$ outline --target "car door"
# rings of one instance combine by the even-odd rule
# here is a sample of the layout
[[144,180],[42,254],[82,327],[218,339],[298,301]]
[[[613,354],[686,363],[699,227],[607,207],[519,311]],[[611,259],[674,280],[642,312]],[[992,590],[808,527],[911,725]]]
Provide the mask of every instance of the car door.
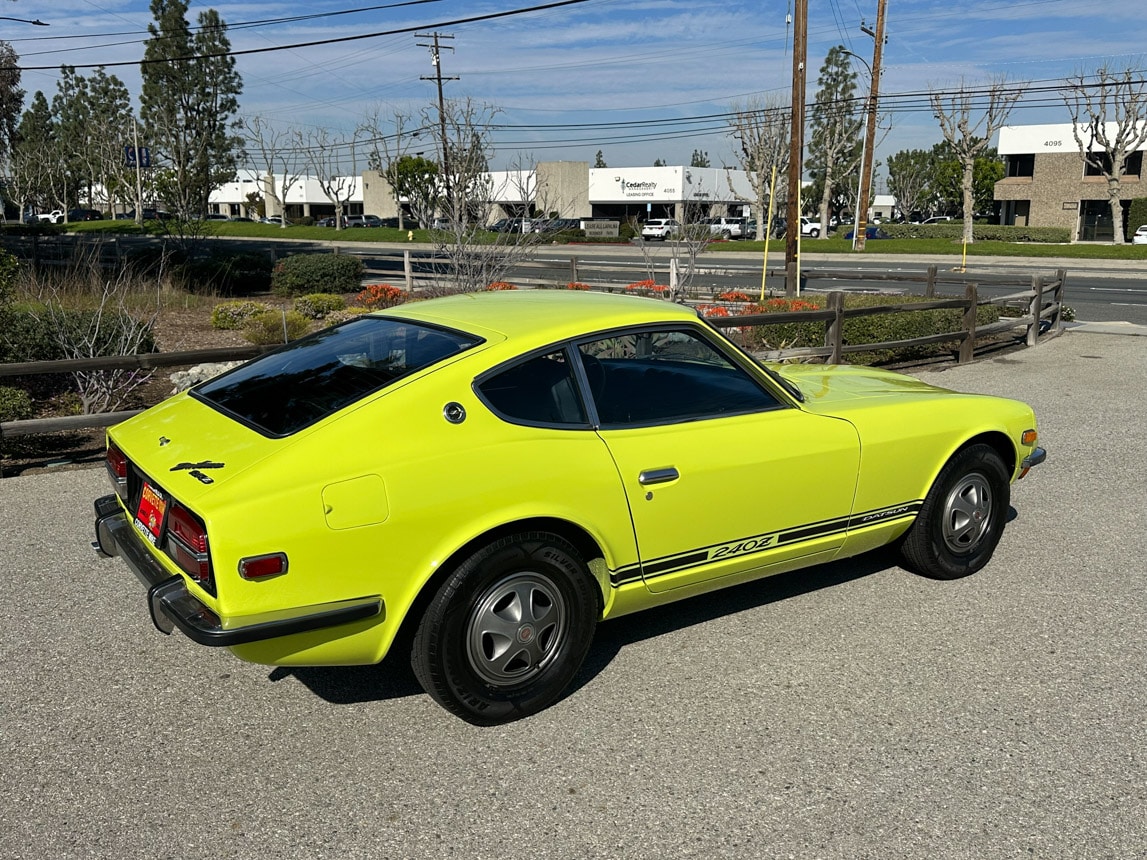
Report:
[[853,501],[860,455],[858,437],[851,423],[802,411],[783,399],[755,372],[724,351],[699,330],[653,328],[630,331],[578,344],[599,433],[611,452],[630,506],[644,581],[651,591],[659,592],[756,570],[806,556],[831,556],[842,544]]

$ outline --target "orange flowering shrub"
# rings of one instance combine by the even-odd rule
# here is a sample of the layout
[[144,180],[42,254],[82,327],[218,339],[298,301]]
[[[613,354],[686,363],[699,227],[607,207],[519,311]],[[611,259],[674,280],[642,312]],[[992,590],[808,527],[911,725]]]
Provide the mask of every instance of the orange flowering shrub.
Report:
[[404,303],[408,298],[408,294],[402,289],[386,284],[372,284],[365,287],[356,298],[357,303],[370,309],[387,308]]
[[636,293],[643,295],[659,295],[668,291],[669,286],[656,284],[652,279],[648,279],[632,283],[626,286],[626,291]]
[[571,290],[587,291],[591,289],[590,285],[582,282],[568,282],[566,289]]
[[496,281],[489,284],[485,289],[489,291],[516,290],[516,286],[507,282]]
[[757,303],[751,306],[750,313],[787,312],[812,311],[823,309],[819,303],[803,299],[773,298],[761,303]]
[[727,307],[719,305],[698,305],[697,309],[704,317],[730,317],[730,311]]
[[750,298],[746,293],[739,291],[729,291],[718,294],[717,299],[721,301],[732,302],[749,302]]

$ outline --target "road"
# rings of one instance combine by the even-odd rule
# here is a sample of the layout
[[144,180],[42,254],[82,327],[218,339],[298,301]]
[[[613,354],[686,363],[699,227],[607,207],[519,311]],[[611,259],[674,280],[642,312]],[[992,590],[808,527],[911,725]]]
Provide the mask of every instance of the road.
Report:
[[[1062,266],[1068,273],[1066,303],[1075,309],[1078,319],[1099,322],[1123,321],[1147,326],[1147,274],[1141,261],[1077,260],[1046,261],[1011,258],[969,258],[967,271],[973,275],[977,272],[1011,274],[1028,280],[1033,275],[1049,275]],[[938,263],[942,272],[960,264],[957,258],[897,257],[875,256],[860,258],[816,254],[806,251],[803,260],[804,268],[836,274],[840,280],[810,282],[809,286],[816,290],[840,288],[874,288],[871,281],[849,281],[847,275],[858,270],[873,274],[896,273],[923,274],[931,263]],[[711,251],[699,258],[700,272],[693,283],[703,288],[736,289],[753,294],[761,288],[761,258],[743,252]],[[611,250],[577,253],[579,266],[591,271],[595,265],[626,265],[636,281],[646,276],[646,264],[639,252],[627,248],[620,252]],[[569,270],[569,250],[554,253],[541,252],[537,261],[551,264],[555,273]],[[649,253],[658,271],[667,274],[670,248],[656,245]],[[986,296],[1004,295],[1018,290],[980,285],[980,293]],[[884,289],[923,293],[922,285],[884,284]],[[770,255],[769,269],[783,270],[783,255]],[[783,278],[769,278],[769,288],[784,289]]]
[[0,858],[339,858],[530,858],[818,858],[848,860],[1143,857],[1147,838],[1147,760],[1144,756],[1147,649],[1146,530],[1147,340],[1073,331],[1033,348],[920,376],[947,387],[1021,397],[1035,405],[1049,459],[1014,489],[1014,518],[991,565],[966,581],[939,582],[913,577],[882,555],[775,578],[603,625],[571,695],[540,715],[502,728],[477,729],[447,715],[418,690],[400,662],[373,668],[279,671],[249,664],[150,628],[141,587],[118,560],[97,560],[89,548],[93,499],[109,486],[100,468],[0,480],[0,656]]

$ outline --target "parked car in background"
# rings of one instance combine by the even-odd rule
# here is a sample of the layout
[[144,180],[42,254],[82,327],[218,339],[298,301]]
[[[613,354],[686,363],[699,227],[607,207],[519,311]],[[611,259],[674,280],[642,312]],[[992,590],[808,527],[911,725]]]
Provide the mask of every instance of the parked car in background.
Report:
[[223,222],[232,220],[230,216],[222,213],[209,213],[203,216],[203,221],[218,221]]
[[1147,244],[1147,225],[1139,226],[1132,237],[1132,244]]
[[533,232],[538,233],[554,233],[581,229],[581,224],[580,219],[574,218],[552,218],[548,219],[535,219],[533,223]]
[[712,217],[704,219],[701,223],[708,225],[712,235],[721,239],[743,238],[745,234],[745,219],[737,217]]
[[674,219],[651,219],[643,225],[641,233],[642,238],[651,241],[664,241],[677,235],[681,232],[681,224]]
[[67,220],[74,223],[79,222],[86,222],[104,220],[104,214],[99,210],[88,208],[79,208],[69,210],[67,214]]
[[282,216],[278,215],[273,215],[271,216],[266,216],[260,219],[260,223],[269,224],[282,224],[283,220]]
[[345,226],[351,228],[366,228],[379,227],[383,226],[382,220],[379,216],[367,214],[348,215],[345,220]]
[[[106,463],[112,492],[95,500],[97,548],[121,559],[149,589],[139,607],[162,633],[178,629],[199,645],[224,647],[246,661],[282,666],[374,665],[399,648],[427,693],[450,712],[479,726],[505,723],[541,711],[562,697],[578,675],[599,623],[678,599],[887,547],[918,574],[941,579],[966,577],[988,564],[1008,523],[1012,485],[1045,459],[1032,409],[1020,401],[945,390],[886,370],[858,366],[762,365],[688,308],[670,302],[602,293],[531,290],[467,294],[410,303],[321,330],[208,380],[108,429]],[[136,634],[122,618],[92,620],[122,638]],[[107,572],[83,585],[109,594],[119,581]],[[133,680],[167,691],[172,678],[153,673]],[[187,660],[192,652],[181,644],[163,662]],[[373,671],[353,683],[374,683]]]
[[45,213],[37,213],[29,214],[25,219],[25,223],[46,223],[51,224],[64,223],[64,214],[63,210],[56,209]]
[[[878,227],[873,225],[867,225],[865,228],[865,240],[882,239],[889,239],[889,234]],[[855,228],[845,235],[845,239],[850,240],[854,239]]]

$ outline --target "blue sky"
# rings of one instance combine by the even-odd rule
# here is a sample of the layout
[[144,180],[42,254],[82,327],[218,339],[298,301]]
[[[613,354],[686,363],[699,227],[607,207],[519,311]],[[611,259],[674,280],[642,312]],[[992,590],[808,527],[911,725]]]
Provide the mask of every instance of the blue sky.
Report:
[[[754,95],[787,99],[791,83],[791,28],[785,24],[792,0],[596,0],[479,23],[445,24],[452,20],[532,6],[530,0],[442,0],[271,25],[240,27],[251,21],[378,7],[381,0],[311,0],[307,3],[248,1],[192,5],[190,19],[210,4],[228,22],[233,49],[263,49],[409,27],[452,34],[442,55],[443,74],[461,78],[445,84],[447,96],[465,96],[500,107],[498,121],[514,127],[497,132],[499,167],[515,160],[592,160],[599,148],[612,166],[648,165],[656,158],[687,163],[694,148],[707,151],[714,164],[735,163],[720,115]],[[1010,80],[1049,82],[1106,65],[1118,70],[1145,67],[1143,0],[1013,0],[889,0],[882,94],[927,93],[928,89],[983,84],[1003,74]],[[322,46],[277,50],[240,57],[237,64],[245,85],[241,109],[282,125],[322,127],[335,132],[351,130],[370,109],[415,114],[435,98],[430,53],[411,32]],[[0,0],[0,13],[49,23],[45,28],[0,19],[0,34],[21,56],[24,89],[54,94],[58,65],[104,63],[134,91],[138,90],[138,68],[110,64],[138,61],[150,16],[149,0]],[[873,26],[877,0],[809,0],[809,97],[816,91],[815,76],[829,48],[840,43],[870,60],[873,41],[859,30],[862,19]],[[941,138],[931,112],[919,100],[915,108],[894,109],[880,153],[933,144]],[[1068,122],[1062,103],[1046,95],[1042,104],[1033,99],[1012,113],[1013,123]],[[626,140],[634,131],[599,124],[646,122],[639,130],[645,139]],[[861,63],[862,91],[868,85]]]

